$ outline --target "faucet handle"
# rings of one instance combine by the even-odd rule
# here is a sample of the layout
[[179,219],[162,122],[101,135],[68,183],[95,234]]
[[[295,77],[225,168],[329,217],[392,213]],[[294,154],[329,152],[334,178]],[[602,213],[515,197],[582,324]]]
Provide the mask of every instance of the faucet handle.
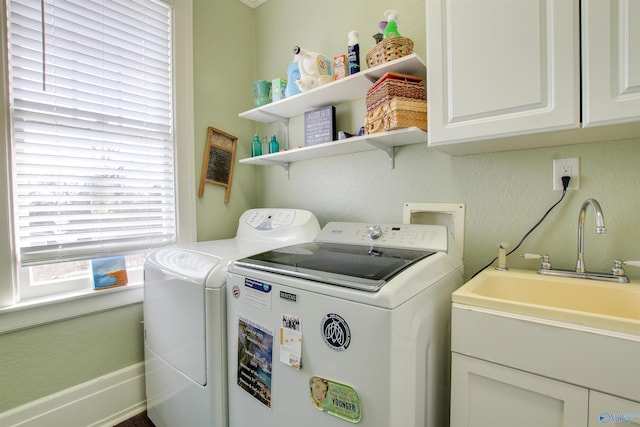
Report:
[[498,263],[497,267],[495,267],[496,270],[501,271],[508,271],[507,262],[507,249],[509,248],[509,244],[507,242],[503,242],[499,245],[498,250]]
[[525,253],[522,255],[524,259],[541,259],[541,269],[544,270],[550,270],[553,268],[552,267],[549,254],[541,254]]
[[625,271],[623,267],[621,266],[626,265],[637,267],[640,267],[640,261],[628,261],[619,259],[615,259],[617,260],[614,260],[614,265],[611,271],[612,274],[617,277],[625,275]]

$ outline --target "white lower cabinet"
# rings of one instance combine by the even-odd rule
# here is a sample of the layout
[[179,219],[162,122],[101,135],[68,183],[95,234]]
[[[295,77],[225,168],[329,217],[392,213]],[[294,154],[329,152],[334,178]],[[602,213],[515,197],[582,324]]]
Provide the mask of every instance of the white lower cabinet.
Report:
[[570,427],[587,427],[588,405],[589,395],[586,389],[500,365],[453,353],[452,362],[452,392],[451,427],[536,427],[547,426]]
[[629,334],[455,303],[452,307],[451,347],[452,351],[451,388],[451,427],[605,427],[640,426],[640,334]]
[[595,391],[590,391],[589,402],[589,422],[588,427],[605,426],[612,426],[616,427],[627,426],[640,426],[640,402],[633,401],[605,394]]
[[603,427],[640,426],[640,402],[625,399],[512,368],[459,354],[453,353],[452,357],[451,400],[451,427],[542,427]]

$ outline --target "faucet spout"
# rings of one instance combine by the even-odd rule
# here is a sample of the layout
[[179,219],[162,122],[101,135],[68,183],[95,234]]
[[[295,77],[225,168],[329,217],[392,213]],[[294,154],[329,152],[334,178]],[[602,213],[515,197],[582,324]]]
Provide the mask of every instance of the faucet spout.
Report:
[[584,225],[587,207],[590,205],[594,208],[596,222],[596,226],[595,230],[597,234],[601,234],[606,233],[606,228],[604,222],[604,216],[600,205],[595,199],[589,198],[583,204],[579,212],[578,227],[578,245],[577,254],[576,273],[585,273],[584,252]]

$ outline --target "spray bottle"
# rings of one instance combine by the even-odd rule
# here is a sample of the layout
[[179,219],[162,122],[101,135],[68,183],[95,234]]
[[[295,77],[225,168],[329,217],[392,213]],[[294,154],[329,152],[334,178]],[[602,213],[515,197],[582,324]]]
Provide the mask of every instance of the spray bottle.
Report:
[[359,37],[359,31],[350,31],[348,34],[348,74],[351,75],[356,73],[360,71],[360,66]]
[[399,21],[397,11],[393,10],[388,10],[384,12],[387,23],[384,32],[384,38],[389,38],[393,37],[400,36],[397,25]]

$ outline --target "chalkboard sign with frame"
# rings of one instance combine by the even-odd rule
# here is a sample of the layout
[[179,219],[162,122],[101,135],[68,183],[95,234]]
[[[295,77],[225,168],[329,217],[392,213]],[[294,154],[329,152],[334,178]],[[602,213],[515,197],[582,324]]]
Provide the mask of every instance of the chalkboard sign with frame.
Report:
[[333,106],[327,106],[314,110],[305,112],[304,115],[305,137],[305,146],[309,146],[329,142],[336,140],[335,107]]
[[207,133],[200,185],[198,197],[203,198],[205,183],[209,183],[221,186],[226,188],[224,203],[228,203],[230,196],[235,159],[237,137],[212,127],[209,127]]

